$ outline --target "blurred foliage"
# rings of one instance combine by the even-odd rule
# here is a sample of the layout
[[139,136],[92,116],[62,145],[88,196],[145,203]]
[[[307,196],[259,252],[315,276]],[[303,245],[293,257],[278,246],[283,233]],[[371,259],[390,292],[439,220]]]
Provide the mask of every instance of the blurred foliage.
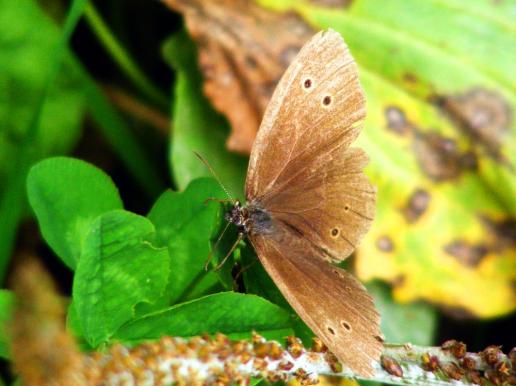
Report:
[[[124,47],[126,41],[113,35],[117,22],[105,23],[90,2],[74,0],[60,28],[34,0],[0,1],[0,251],[0,278],[3,282],[12,257],[20,254],[14,242],[17,236],[23,246],[29,238],[35,251],[45,250],[34,233],[17,232],[24,221],[35,215],[41,234],[53,253],[74,273],[68,324],[86,348],[97,348],[118,340],[134,342],[167,334],[186,336],[219,331],[236,338],[249,336],[252,329],[277,340],[293,332],[308,344],[313,334],[296,315],[258,262],[251,248],[244,241],[220,271],[204,271],[206,259],[213,253],[212,267],[222,259],[235,240],[230,231],[214,249],[215,240],[225,224],[221,205],[206,198],[227,199],[225,192],[210,176],[210,172],[193,154],[194,149],[206,158],[233,196],[242,198],[247,158],[227,151],[224,143],[230,128],[225,117],[216,112],[203,93],[203,76],[198,67],[197,47],[180,25],[171,26],[162,42],[163,60],[174,82],[156,87],[137,62]],[[367,172],[379,189],[377,219],[352,262],[361,280],[380,279],[393,285],[393,289],[375,280],[368,285],[382,314],[382,329],[388,341],[433,344],[439,311],[431,303],[484,318],[506,315],[515,309],[516,250],[514,241],[516,208],[515,80],[513,74],[516,52],[515,3],[463,0],[417,2],[357,0],[337,9],[295,0],[260,0],[255,3],[274,12],[294,11],[315,30],[330,27],[342,33],[359,65],[361,81],[367,95],[368,113],[366,126],[358,142],[372,158]],[[159,114],[171,115],[168,157],[171,181],[164,180],[144,138],[165,139],[118,109],[69,45],[69,38],[83,12],[97,39],[103,43],[132,92]],[[115,183],[102,170],[77,158],[51,157],[72,152],[81,137],[93,154],[106,148],[127,176]],[[13,293],[0,289],[0,325],[9,318]],[[0,329],[0,357],[8,357],[6,332]],[[125,210],[121,198],[141,205],[133,212]],[[118,172],[117,166],[97,160],[112,174]],[[169,88],[172,92],[168,112],[162,109]],[[92,122],[102,135],[99,140],[91,129]],[[112,1],[112,7],[123,7],[123,2]],[[420,299],[428,303],[400,304]],[[163,190],[169,184],[177,191]]]
[[6,330],[6,324],[12,311],[13,306],[14,302],[14,298],[13,294],[6,290],[0,290],[0,358],[8,358],[9,351],[8,342],[7,338],[8,334]]

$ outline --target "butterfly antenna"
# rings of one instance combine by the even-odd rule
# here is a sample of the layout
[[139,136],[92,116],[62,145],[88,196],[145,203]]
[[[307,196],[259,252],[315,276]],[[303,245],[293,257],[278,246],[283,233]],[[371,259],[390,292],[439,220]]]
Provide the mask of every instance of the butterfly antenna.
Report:
[[229,192],[226,188],[222,183],[220,179],[217,175],[214,170],[208,162],[201,154],[196,151],[193,151],[194,153],[204,165],[205,165],[216,180],[224,191],[230,200],[234,202],[235,200],[229,193]]

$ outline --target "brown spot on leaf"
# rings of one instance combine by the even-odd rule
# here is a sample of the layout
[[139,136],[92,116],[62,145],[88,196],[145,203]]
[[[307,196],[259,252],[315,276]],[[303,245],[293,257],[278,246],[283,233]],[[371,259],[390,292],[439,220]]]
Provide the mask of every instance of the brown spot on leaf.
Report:
[[480,143],[485,147],[490,155],[501,161],[500,147],[504,136],[508,130],[512,118],[509,104],[502,96],[497,93],[477,88],[462,94],[454,96],[448,96],[440,98],[439,103],[442,108],[456,125],[474,140],[474,144]]
[[353,0],[310,0],[310,3],[317,5],[326,7],[339,8],[346,7],[350,6]]
[[402,210],[403,213],[406,219],[410,224],[416,221],[421,217],[428,207],[430,200],[430,194],[426,191],[422,189],[417,189],[410,197],[406,206]]
[[420,166],[424,173],[436,181],[444,181],[456,178],[465,170],[474,170],[477,166],[477,161],[476,154],[471,151],[461,152],[453,139],[445,137],[436,132],[432,132],[426,133],[416,132],[414,143],[414,151]]
[[187,28],[199,47],[199,64],[205,78],[204,92],[215,108],[227,117],[231,125],[231,133],[226,146],[231,150],[248,154],[250,150],[267,104],[278,80],[301,46],[314,34],[314,30],[298,16],[292,13],[282,14],[269,11],[247,0],[163,0],[167,6],[183,14]]
[[400,274],[395,277],[392,282],[393,287],[401,287],[405,285],[406,281],[406,276],[402,274]]
[[407,83],[414,84],[418,82],[418,79],[416,75],[412,73],[408,72],[403,74],[403,80]]
[[477,267],[483,257],[487,255],[489,249],[484,245],[480,244],[474,245],[464,240],[455,240],[444,247],[444,251],[450,255],[454,257],[462,264],[469,267]]
[[411,129],[411,124],[407,120],[404,112],[399,108],[395,106],[388,106],[385,110],[385,115],[387,123],[387,128],[397,134],[403,135],[408,133]]
[[394,245],[392,239],[388,236],[384,235],[384,236],[379,237],[376,242],[376,245],[378,249],[384,252],[392,252],[394,249]]
[[496,251],[500,251],[509,248],[516,248],[516,218],[510,217],[505,218],[497,220],[491,218],[487,216],[480,216],[481,219],[484,225],[490,232],[494,237],[493,245],[491,245],[491,248]]

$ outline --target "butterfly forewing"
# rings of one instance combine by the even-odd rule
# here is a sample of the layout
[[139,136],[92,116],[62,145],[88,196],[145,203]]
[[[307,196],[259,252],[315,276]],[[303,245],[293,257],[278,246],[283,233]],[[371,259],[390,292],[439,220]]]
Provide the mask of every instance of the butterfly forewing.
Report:
[[358,81],[356,65],[340,35],[330,30],[318,34],[305,45],[289,67],[280,81],[267,109],[252,150],[246,183],[246,195],[250,217],[249,236],[264,267],[290,303],[302,318],[343,363],[360,375],[371,375],[373,371],[372,362],[378,361],[382,347],[380,339],[379,318],[371,298],[355,277],[321,260],[339,261],[348,256],[369,228],[374,215],[375,191],[363,172],[368,158],[362,150],[350,146],[359,134],[365,114],[364,96]]
[[325,251],[324,257],[331,260],[342,260],[350,254],[368,229],[374,215],[375,191],[361,171],[368,160],[363,152],[349,147],[359,133],[365,113],[364,96],[358,81],[356,65],[340,35],[333,31],[326,31],[318,34],[304,46],[279,83],[266,112],[251,154],[246,184],[247,201],[276,212],[283,218],[287,217],[291,223]]
[[246,197],[248,201],[263,195],[298,169],[297,165],[307,166],[313,156],[328,148],[332,144],[348,146],[356,137],[360,129],[361,122],[365,116],[365,105],[363,93],[358,82],[356,65],[340,35],[332,30],[321,32],[315,36],[302,48],[281,79],[267,108],[251,152],[246,184]]

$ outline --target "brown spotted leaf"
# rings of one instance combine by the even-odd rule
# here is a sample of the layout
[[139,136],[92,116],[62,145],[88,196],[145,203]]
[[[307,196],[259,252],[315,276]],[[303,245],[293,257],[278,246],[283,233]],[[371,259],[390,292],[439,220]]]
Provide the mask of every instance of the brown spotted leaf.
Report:
[[450,307],[464,309],[477,316],[488,317],[509,313],[516,308],[516,297],[513,286],[516,275],[516,127],[514,119],[516,104],[514,66],[516,59],[516,29],[510,20],[516,15],[516,6],[501,2],[455,0],[450,2],[411,2],[392,0],[380,4],[371,0],[356,0],[340,10],[330,9],[305,1],[287,1],[259,0],[260,4],[278,11],[296,11],[315,28],[334,28],[343,35],[358,63],[368,103],[368,114],[365,131],[358,140],[372,158],[368,171],[378,188],[378,207],[376,221],[357,253],[357,270],[362,279],[381,278],[395,284],[394,296],[402,302],[422,298]]

